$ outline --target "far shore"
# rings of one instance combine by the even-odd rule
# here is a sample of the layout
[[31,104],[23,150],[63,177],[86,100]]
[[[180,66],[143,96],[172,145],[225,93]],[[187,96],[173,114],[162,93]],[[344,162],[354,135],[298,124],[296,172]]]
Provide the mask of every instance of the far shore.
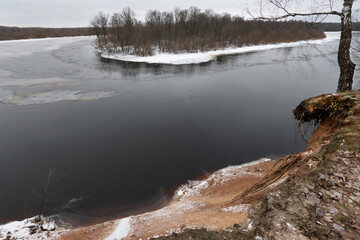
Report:
[[107,53],[101,52],[100,56],[105,59],[115,60],[125,62],[157,64],[181,65],[192,64],[197,64],[204,63],[215,60],[218,56],[231,55],[268,50],[275,49],[293,47],[303,46],[310,45],[316,45],[334,41],[340,38],[340,32],[325,32],[327,38],[321,39],[311,40],[305,41],[307,40],[293,42],[279,43],[275,44],[255,45],[233,48],[227,48],[220,50],[214,50],[205,52],[189,53],[157,53],[151,56],[144,56],[128,55]]

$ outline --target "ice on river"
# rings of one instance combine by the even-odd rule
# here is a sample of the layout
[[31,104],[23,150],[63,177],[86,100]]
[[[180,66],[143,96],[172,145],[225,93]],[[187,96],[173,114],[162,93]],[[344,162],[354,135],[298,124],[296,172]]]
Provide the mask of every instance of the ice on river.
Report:
[[70,37],[52,38],[30,39],[18,40],[0,41],[0,59],[29,55],[35,52],[41,52],[54,50],[59,48],[64,45],[78,41],[85,40],[91,40],[96,38],[93,36],[82,36],[78,37]]
[[[117,93],[110,91],[106,91],[102,89],[95,89],[89,90],[84,80],[59,77],[29,78],[17,78],[10,69],[0,69],[0,102],[5,103],[19,105],[45,104],[63,101],[78,101],[95,100],[113,96]],[[35,39],[0,41],[0,61],[7,61],[12,58],[16,62],[33,53],[48,52],[55,50],[65,45],[84,40],[88,42],[96,38],[92,36],[82,36],[80,37],[73,37],[51,38]]]
[[[5,103],[19,105],[27,105],[40,104],[53,103],[63,101],[69,101],[82,100],[80,101],[95,100],[113,96],[117,93],[109,91],[93,91],[71,90],[66,89],[52,90],[55,88],[81,84],[83,81],[75,79],[53,78],[41,78],[37,79],[10,79],[0,80],[0,102]],[[17,91],[25,88],[25,92]],[[36,87],[36,89],[26,88],[27,87]]]
[[[57,85],[55,86],[64,85],[76,85],[82,83],[82,81],[80,80],[74,79],[54,78],[38,78],[36,79],[15,79],[7,80],[9,79],[1,80],[0,81],[0,87],[23,87],[27,86],[52,85]],[[1,72],[0,75],[1,77]]]
[[[104,84],[91,84],[87,78],[75,79],[60,77],[63,69],[74,66],[61,65],[58,66],[50,65],[51,71],[49,69],[49,77],[39,75],[39,78],[32,77],[31,67],[35,64],[43,64],[42,60],[37,60],[37,55],[27,57],[33,53],[38,53],[42,52],[42,56],[47,54],[49,60],[54,59],[53,51],[63,46],[84,40],[87,44],[96,38],[93,36],[85,36],[83,37],[75,37],[53,38],[21,40],[7,41],[0,41],[0,63],[7,63],[6,67],[0,67],[0,102],[5,103],[19,105],[44,104],[63,101],[94,100],[113,96],[118,93],[109,90]],[[289,43],[249,46],[238,48],[230,48],[221,50],[205,52],[177,54],[172,54],[160,53],[153,56],[143,57],[128,55],[112,55],[103,53],[101,57],[132,62],[142,62],[164,64],[194,64],[211,61],[220,55],[226,55],[268,50],[273,49],[306,45],[322,44],[339,39],[340,32],[328,32],[326,38],[321,40],[303,41]],[[36,62],[33,65],[26,63],[30,60],[20,61],[23,59],[32,59]],[[20,64],[21,69],[20,74],[16,64]],[[76,51],[70,50],[70,53],[76,54]],[[60,60],[55,58],[53,62],[55,63]],[[53,74],[58,71],[60,76]],[[44,62],[44,67],[48,66]],[[25,75],[30,72],[30,76]]]
[[114,96],[115,94],[114,92],[102,91],[85,92],[72,90],[59,90],[43,92],[34,93],[22,95],[15,95],[14,91],[8,90],[0,89],[0,102],[18,105],[29,105],[38,104],[53,103],[63,101],[71,101],[78,100],[82,101],[95,100],[108,97]]

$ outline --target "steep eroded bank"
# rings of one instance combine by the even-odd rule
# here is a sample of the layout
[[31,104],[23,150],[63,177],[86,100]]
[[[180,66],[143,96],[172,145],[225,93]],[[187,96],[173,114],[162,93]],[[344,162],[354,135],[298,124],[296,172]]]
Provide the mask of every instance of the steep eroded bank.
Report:
[[266,177],[247,191],[247,195],[238,196],[234,201],[243,202],[258,190],[274,181],[281,184],[261,195],[258,203],[254,204],[248,211],[249,216],[247,220],[239,225],[237,224],[223,231],[208,231],[204,229],[188,230],[180,234],[173,234],[161,239],[360,239],[360,119],[360,91],[336,94],[324,95],[303,101],[294,111],[295,116],[301,123],[320,124],[314,132],[306,151],[295,155],[291,155],[279,160],[279,164],[283,165],[280,172],[271,177]]

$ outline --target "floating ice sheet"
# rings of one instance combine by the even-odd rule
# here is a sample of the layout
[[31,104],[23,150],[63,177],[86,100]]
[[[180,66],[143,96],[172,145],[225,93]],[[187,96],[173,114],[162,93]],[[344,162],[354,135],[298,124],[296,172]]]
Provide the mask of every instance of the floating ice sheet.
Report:
[[83,101],[94,100],[114,96],[115,94],[114,92],[104,91],[100,91],[86,92],[71,90],[59,90],[44,92],[35,93],[28,95],[15,95],[13,91],[9,90],[0,89],[0,102],[18,105],[29,105],[38,104],[53,103],[63,101],[71,101],[78,100]]
[[81,80],[74,79],[54,78],[39,78],[35,79],[12,79],[0,80],[0,87],[23,87],[27,86],[44,85],[63,85],[74,84],[78,84],[82,82]]
[[91,40],[96,38],[93,36],[81,36],[77,37],[70,37],[50,38],[32,39],[18,40],[0,41],[0,59],[3,58],[15,57],[28,55],[35,52],[39,52],[55,50],[64,45],[83,40]]

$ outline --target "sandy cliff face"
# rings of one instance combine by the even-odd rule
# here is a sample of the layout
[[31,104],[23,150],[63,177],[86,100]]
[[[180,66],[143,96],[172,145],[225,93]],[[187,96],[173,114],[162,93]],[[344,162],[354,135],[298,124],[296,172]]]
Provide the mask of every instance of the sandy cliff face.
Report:
[[146,239],[157,236],[179,233],[188,228],[204,228],[215,230],[225,229],[235,223],[245,221],[247,217],[247,210],[251,206],[251,202],[243,203],[235,202],[231,202],[235,197],[241,194],[255,183],[259,181],[273,168],[275,161],[268,159],[259,159],[261,160],[239,166],[231,166],[215,172],[203,180],[195,181],[191,181],[187,184],[182,186],[175,192],[173,200],[165,207],[158,210],[114,221],[101,226],[97,225],[85,228],[74,230],[62,236],[62,239],[99,239],[99,236],[93,236],[92,233],[97,232],[103,228],[106,233],[102,238],[109,239]]
[[[303,101],[294,112],[297,119],[304,123],[320,123],[309,142],[308,148],[305,152],[277,160],[282,166],[278,175],[274,174],[277,183],[282,183],[277,187],[263,192],[258,202],[251,207],[248,212],[249,216],[246,221],[239,225],[235,225],[223,231],[188,230],[181,234],[165,237],[164,239],[310,239],[360,239],[360,125],[360,92],[351,92],[332,95],[324,95]],[[275,179],[266,177],[235,200],[242,202]],[[281,180],[286,176],[286,180]],[[279,178],[275,176],[283,176]]]

